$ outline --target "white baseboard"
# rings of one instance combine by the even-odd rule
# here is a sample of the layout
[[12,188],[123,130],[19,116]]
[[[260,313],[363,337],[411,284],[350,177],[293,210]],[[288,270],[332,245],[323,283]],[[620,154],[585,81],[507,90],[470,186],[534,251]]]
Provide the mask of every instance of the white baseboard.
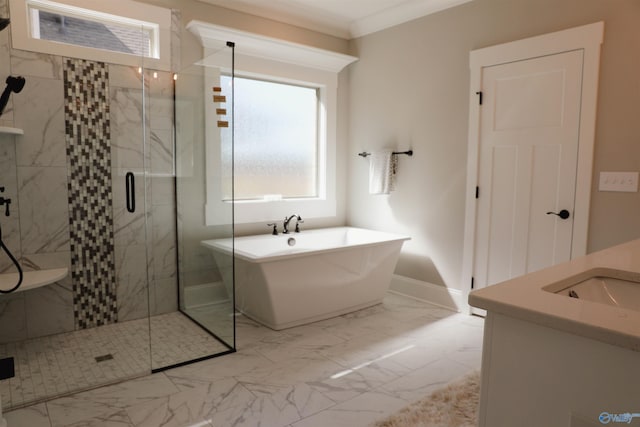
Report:
[[467,300],[468,294],[460,290],[452,289],[427,282],[407,277],[394,274],[391,281],[390,290],[392,292],[420,300],[451,310],[458,312],[468,313],[470,309]]

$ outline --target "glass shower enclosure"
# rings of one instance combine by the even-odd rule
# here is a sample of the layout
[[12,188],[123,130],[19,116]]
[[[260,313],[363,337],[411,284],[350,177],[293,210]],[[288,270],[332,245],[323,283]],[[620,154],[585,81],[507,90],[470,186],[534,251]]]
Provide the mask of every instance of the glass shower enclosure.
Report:
[[178,73],[175,84],[176,132],[176,197],[178,228],[178,245],[179,307],[182,312],[216,337],[221,345],[220,354],[235,351],[234,276],[234,263],[232,254],[214,253],[205,245],[206,241],[214,239],[233,239],[233,121],[234,43],[221,41],[219,48],[207,48],[205,58]]
[[[26,79],[24,90],[11,99],[11,114],[2,116],[4,126],[10,126],[23,132],[16,135],[0,134],[0,185],[6,189],[4,196],[12,200],[10,215],[0,220],[3,241],[16,257],[25,274],[22,284],[15,292],[0,295],[0,358],[15,371],[0,373],[0,395],[5,409],[20,407],[59,396],[151,373],[154,365],[163,364],[168,359],[157,359],[152,348],[152,326],[168,323],[168,317],[177,319],[177,297],[158,305],[158,295],[175,293],[177,288],[170,264],[153,263],[153,259],[175,252],[175,243],[152,233],[153,229],[172,225],[172,219],[159,213],[171,210],[151,200],[151,191],[158,191],[166,183],[154,178],[151,164],[152,152],[172,145],[173,109],[165,107],[172,102],[172,73],[146,70],[143,56],[136,57],[137,66],[116,64],[52,55],[40,55],[38,60],[24,60],[24,53],[10,48],[6,31],[0,37],[0,50],[8,54],[0,62],[12,65],[11,72]],[[4,253],[0,257],[0,275],[11,282],[14,267]],[[148,109],[153,103],[157,110],[152,121]],[[1,69],[3,79],[9,70]],[[160,139],[151,141],[152,134]],[[157,160],[155,168],[162,169]]]
[[[230,256],[217,265],[201,240],[233,237],[233,117],[233,46],[224,45],[207,57],[209,63],[200,62],[175,74],[147,68],[143,56],[135,66],[45,55],[32,59],[11,48],[7,30],[0,33],[0,79],[14,73],[27,79],[23,92],[13,95],[0,121],[0,196],[11,200],[10,215],[0,218],[3,239],[29,277],[18,291],[0,295],[0,399],[5,410],[141,376],[234,351],[233,260]],[[15,271],[11,261],[0,253],[0,289],[7,289]],[[231,194],[231,199],[207,199],[207,188]],[[16,372],[6,376],[2,359],[10,360]]]

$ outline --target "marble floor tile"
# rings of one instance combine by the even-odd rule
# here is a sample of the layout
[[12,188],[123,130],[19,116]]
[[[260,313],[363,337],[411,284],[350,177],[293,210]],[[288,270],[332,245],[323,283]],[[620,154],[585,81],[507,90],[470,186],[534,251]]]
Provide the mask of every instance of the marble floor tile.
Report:
[[203,361],[196,364],[192,364],[166,371],[165,374],[174,381],[183,382],[184,380],[205,381],[211,382],[232,377],[238,377],[246,374],[251,371],[263,369],[267,373],[274,364],[274,363],[258,353],[251,351],[240,351],[235,353],[220,357]]
[[389,356],[389,359],[407,368],[412,371],[416,370],[447,356],[447,348],[445,348],[441,345],[434,345],[433,341],[425,345],[415,340],[410,340],[407,345],[399,348]]
[[472,369],[479,370],[481,369],[482,353],[482,347],[462,347],[446,354],[446,357],[452,360],[468,367]]
[[135,427],[125,411],[122,411],[104,416],[94,417],[70,424],[65,424],[65,427]]
[[[484,319],[446,311],[429,304],[396,295],[388,295],[383,304],[321,322],[280,331],[272,331],[242,316],[237,317],[237,352],[144,377],[54,400],[38,405],[8,413],[7,417],[27,419],[34,427],[90,426],[151,427],[366,427],[440,387],[480,366]],[[38,383],[18,385],[24,389],[41,387]],[[79,341],[97,339],[88,332],[85,337],[76,337]],[[75,371],[67,367],[70,377]],[[56,343],[64,348],[65,342]]]
[[279,427],[288,425],[303,418],[323,411],[335,405],[333,401],[306,384],[300,383],[293,386],[279,386],[260,384],[244,384],[257,398],[245,406],[212,411],[208,419],[215,426],[250,426]]
[[413,402],[427,395],[455,379],[464,375],[473,370],[467,366],[446,358],[442,358],[419,369],[412,371],[408,374],[399,378],[380,387],[379,391],[389,394],[397,398],[402,399],[408,402]]
[[275,331],[259,324],[243,316],[238,316],[236,320],[236,348],[246,350],[265,343],[281,343],[291,338],[290,334],[286,331]]
[[330,331],[327,331],[321,327],[312,324],[288,329],[285,331],[290,338],[283,344],[290,346],[317,351],[334,346],[338,344],[343,343],[345,339],[338,337]]
[[5,413],[4,415],[8,426],[18,426],[41,427],[51,427],[51,424],[46,404],[42,403],[41,404],[33,405],[29,407]]
[[135,426],[161,427],[179,427],[204,422],[204,393],[199,393],[200,389],[188,390],[190,391],[170,395],[131,407],[127,411]]
[[344,427],[367,426],[377,420],[406,406],[408,402],[402,399],[386,394],[374,391],[361,394],[352,399],[309,417],[304,418],[297,422],[293,423],[293,427]]
[[329,378],[333,375],[344,370],[342,366],[321,356],[313,355],[305,357],[290,359],[248,371],[235,377],[241,382],[247,383],[288,386],[303,382],[320,381]]
[[377,360],[393,359],[396,355],[415,347],[414,340],[405,338],[398,338],[378,333],[363,335],[358,336],[326,349],[319,350],[319,353],[328,358],[344,366],[352,366]]
[[283,411],[269,400],[261,400],[260,402],[246,407],[232,408],[227,410],[216,412],[207,420],[214,426],[253,427],[283,427],[297,420],[297,416],[293,410],[288,406]]
[[260,354],[271,361],[275,363],[297,358],[308,358],[319,353],[315,350],[297,347],[288,343],[281,344],[279,343],[266,342],[264,343],[256,343],[254,350],[255,352]]
[[343,402],[353,398],[360,394],[371,391],[410,373],[409,369],[392,361],[384,360],[374,360],[357,365],[347,366],[326,378],[310,382],[310,385],[331,399],[337,402]]
[[127,411],[136,426],[163,427],[194,425],[206,421],[213,413],[239,407],[250,406],[257,398],[245,386],[230,378],[209,383],[198,384],[194,383],[187,384],[183,382],[175,385],[179,387],[185,387],[183,391],[129,407]]
[[178,389],[164,374],[155,374],[113,385],[103,387],[69,396],[55,399],[46,403],[53,427],[71,425],[78,422],[94,418],[108,417],[121,412],[127,408],[134,405],[177,393]]
[[276,386],[252,384],[245,385],[253,394],[257,396],[257,401],[268,399],[276,406],[282,408],[290,406],[290,410],[295,411],[299,419],[309,416],[335,405],[336,403],[305,383],[300,383],[293,386],[280,387]]

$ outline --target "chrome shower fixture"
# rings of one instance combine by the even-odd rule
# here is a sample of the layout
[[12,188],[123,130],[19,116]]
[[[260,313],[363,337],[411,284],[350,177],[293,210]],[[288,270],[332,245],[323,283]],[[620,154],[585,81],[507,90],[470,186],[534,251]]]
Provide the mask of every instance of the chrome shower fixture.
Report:
[[1,116],[8,102],[11,92],[19,93],[23,89],[26,82],[25,78],[18,76],[19,77],[8,76],[6,80],[7,85],[3,92],[0,96],[0,116]]
[[6,18],[0,18],[0,31],[4,30],[10,23],[10,19]]

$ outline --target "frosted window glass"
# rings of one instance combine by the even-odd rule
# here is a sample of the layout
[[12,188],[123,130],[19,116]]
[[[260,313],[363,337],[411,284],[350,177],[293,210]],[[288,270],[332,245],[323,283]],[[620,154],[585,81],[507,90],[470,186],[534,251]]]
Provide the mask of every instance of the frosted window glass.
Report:
[[[234,83],[234,132],[235,200],[263,199],[265,195],[280,195],[284,198],[318,197],[318,90],[314,88],[236,77]],[[225,76],[223,80],[223,88],[229,84],[230,78]],[[223,155],[223,161],[230,158]],[[225,194],[225,198],[230,198],[230,194]]]

